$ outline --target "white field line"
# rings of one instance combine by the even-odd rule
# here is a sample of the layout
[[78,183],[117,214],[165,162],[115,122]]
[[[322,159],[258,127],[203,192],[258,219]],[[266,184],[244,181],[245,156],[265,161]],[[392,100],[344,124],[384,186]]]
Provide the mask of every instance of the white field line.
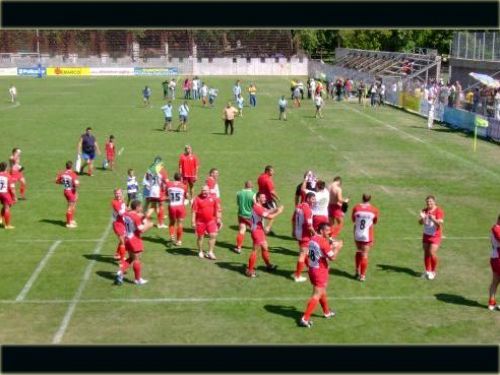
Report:
[[[90,277],[92,269],[96,261],[90,261],[85,270],[83,278],[80,283],[79,287],[70,303],[65,315],[53,339],[52,343],[56,344],[60,343],[64,335],[74,313],[76,306],[80,299],[86,285]],[[112,226],[112,220],[111,218],[108,224],[93,252],[93,256],[99,254],[111,230]]]
[[[448,236],[443,236],[442,239],[447,240],[461,241],[474,240],[488,240],[491,238],[489,237],[485,236],[481,236],[473,237],[475,236],[465,237],[457,237],[453,236],[447,237]],[[415,240],[422,239],[422,237],[404,237],[403,240]]]
[[27,282],[24,287],[16,298],[16,301],[23,301],[26,296],[37,279],[39,275],[45,266],[49,259],[55,251],[62,241],[60,240],[56,240],[49,249],[47,253],[44,257],[40,262],[35,270]]
[[371,174],[370,174],[366,171],[363,169],[359,169],[360,173],[361,173],[370,179],[372,178]]
[[391,191],[389,189],[382,185],[378,185],[380,188],[382,190],[387,194],[391,196],[393,195]]
[[409,213],[413,216],[418,217],[418,213],[415,210],[408,208],[406,209],[408,213]]
[[101,240],[99,239],[19,239],[21,240],[16,240],[16,242],[28,243],[39,242],[52,242],[56,241],[61,242],[97,242]]
[[476,163],[446,150],[445,150],[438,146],[430,143],[389,124],[370,115],[362,112],[354,108],[346,107],[348,109],[385,126],[419,142],[427,145],[433,147],[433,150],[441,153],[464,164],[465,165],[475,171],[480,171],[484,174],[494,178],[500,181],[500,174],[495,172]]
[[[145,303],[221,303],[232,302],[236,303],[255,302],[280,301],[301,301],[306,300],[311,296],[305,295],[306,296],[286,297],[271,297],[252,298],[230,297],[210,298],[206,297],[180,298],[170,297],[158,298],[126,298],[104,299],[82,299],[77,302],[81,304],[98,304],[121,303],[132,303],[136,304]],[[334,297],[333,300],[358,301],[372,301],[387,300],[430,300],[437,299],[433,296],[410,296],[358,296]],[[74,301],[61,299],[59,300],[25,300],[21,301],[9,300],[0,300],[0,304],[14,304],[18,303],[29,304],[65,304]]]
[[8,110],[16,108],[20,106],[21,104],[20,102],[16,102],[15,104],[8,107],[6,107],[0,108],[0,111]]

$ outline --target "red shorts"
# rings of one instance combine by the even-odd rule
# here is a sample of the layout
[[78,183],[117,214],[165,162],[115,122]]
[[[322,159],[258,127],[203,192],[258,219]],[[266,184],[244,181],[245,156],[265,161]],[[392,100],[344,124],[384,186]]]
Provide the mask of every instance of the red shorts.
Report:
[[8,193],[0,193],[0,201],[4,207],[5,206],[8,205],[8,206],[12,206],[14,202],[12,197],[10,193],[6,192]]
[[313,227],[317,232],[318,230],[318,228],[321,223],[329,223],[329,220],[327,216],[314,215],[313,218]]
[[113,230],[115,234],[119,237],[124,236],[126,232],[125,225],[124,223],[117,221],[116,220],[113,224]]
[[441,241],[441,236],[432,236],[424,234],[423,237],[423,243],[431,244],[440,245]]
[[238,223],[240,224],[244,224],[249,228],[251,227],[252,223],[251,224],[251,219],[249,218],[243,218],[245,217],[238,216]]
[[182,176],[182,181],[184,184],[188,184],[192,186],[197,181],[197,177],[192,177]]
[[106,159],[109,163],[110,162],[115,160],[115,156],[114,154],[112,155],[106,155]]
[[64,195],[67,201],[67,202],[71,203],[75,203],[76,202],[78,198],[78,194],[74,191],[70,190],[64,190]]
[[342,210],[342,208],[336,204],[331,204],[328,206],[329,216],[329,217],[334,218],[343,218],[345,214],[344,213]]
[[219,231],[218,230],[217,224],[215,220],[213,220],[209,222],[196,222],[196,229],[195,229],[197,236],[202,236],[206,234],[215,234]]
[[308,272],[309,274],[310,281],[313,286],[323,288],[327,287],[329,279],[329,275],[328,268],[309,268]]
[[494,274],[495,274],[498,276],[500,276],[500,258],[490,258],[490,262],[491,268]]
[[13,183],[15,183],[20,180],[24,178],[23,172],[19,171],[15,171],[10,173],[11,177]]
[[302,238],[302,239],[298,241],[299,247],[300,249],[307,248],[308,250],[310,239],[310,238]]
[[356,241],[355,242],[357,248],[358,248],[362,246],[369,246],[369,247],[373,246],[373,241],[368,242]]
[[125,246],[127,251],[135,253],[139,253],[143,251],[143,244],[141,239],[135,236],[131,238],[126,238],[125,242]]
[[258,228],[251,232],[251,235],[254,247],[255,246],[262,246],[266,241],[266,237],[265,233],[263,229]]
[[169,207],[169,218],[172,220],[184,219],[186,215],[186,214],[184,205],[179,206]]

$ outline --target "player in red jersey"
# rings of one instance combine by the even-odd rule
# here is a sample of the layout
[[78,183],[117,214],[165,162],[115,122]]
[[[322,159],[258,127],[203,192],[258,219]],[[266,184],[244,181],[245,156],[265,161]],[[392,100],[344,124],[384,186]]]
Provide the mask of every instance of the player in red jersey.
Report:
[[106,160],[107,165],[108,165],[110,170],[112,171],[114,170],[115,162],[116,150],[116,146],[114,142],[114,136],[110,135],[108,140],[105,144]]
[[351,217],[354,224],[354,238],[357,250],[355,257],[356,277],[361,281],[366,281],[366,272],[368,265],[368,258],[369,252],[373,245],[374,239],[374,226],[378,220],[379,212],[377,208],[370,204],[371,195],[367,194],[363,194],[362,199],[362,203],[357,204],[353,209]]
[[437,252],[441,243],[442,233],[442,228],[444,220],[444,213],[442,209],[436,205],[436,201],[434,196],[430,195],[426,199],[426,207],[420,213],[419,224],[424,225],[423,236],[423,246],[424,254],[425,272],[422,276],[430,280],[434,279],[436,275],[436,269],[438,262]]
[[284,207],[282,206],[270,209],[266,208],[267,199],[265,193],[259,191],[256,196],[256,201],[253,207],[251,222],[252,220],[251,235],[253,243],[253,248],[249,258],[248,265],[246,271],[246,275],[251,278],[256,277],[255,266],[257,259],[257,250],[260,246],[262,256],[268,271],[274,271],[278,266],[271,264],[269,254],[269,249],[263,224],[263,219],[271,220],[283,212]]
[[[176,172],[174,175],[174,181],[170,181],[166,183],[166,188],[169,205],[169,232],[171,240],[178,246],[182,245],[183,229],[183,222],[186,215],[184,201],[187,197],[187,186],[181,181],[182,179],[180,173]],[[176,231],[177,239],[175,236],[175,229]]]
[[64,195],[66,199],[68,204],[66,214],[66,228],[76,228],[78,223],[74,220],[74,216],[76,209],[76,203],[78,198],[77,189],[79,182],[77,174],[72,170],[73,164],[71,161],[66,161],[66,170],[59,173],[56,179],[56,183],[63,185],[64,189]]
[[15,229],[10,224],[11,217],[10,208],[16,201],[15,189],[15,185],[10,174],[7,171],[7,163],[3,162],[0,162],[0,201],[2,204],[1,217],[4,225],[4,229]]
[[182,177],[183,182],[188,185],[189,189],[189,196],[193,198],[193,188],[194,184],[197,180],[198,173],[200,165],[197,156],[193,154],[192,149],[190,145],[186,145],[184,153],[180,155],[179,160],[179,171]]
[[333,240],[330,238],[331,232],[329,223],[321,223],[318,229],[319,234],[312,237],[309,243],[309,274],[310,280],[313,286],[313,292],[312,296],[309,300],[304,314],[299,322],[300,326],[311,328],[313,322],[309,319],[319,302],[321,305],[323,312],[325,318],[330,318],[335,316],[335,312],[330,309],[328,305],[326,289],[329,277],[329,269],[328,260],[335,260],[343,245],[342,241]]
[[492,281],[490,285],[489,294],[489,298],[488,309],[492,311],[500,310],[500,306],[496,304],[496,298],[495,298],[498,285],[500,282],[500,215],[499,215],[495,224],[491,229],[491,241],[492,251],[490,259],[490,263],[492,271]]
[[115,279],[115,284],[119,285],[123,284],[123,277],[127,270],[132,265],[134,273],[136,285],[143,285],[149,282],[141,277],[141,270],[142,266],[140,260],[140,255],[144,250],[141,234],[153,227],[153,223],[144,216],[141,202],[135,199],[131,204],[131,210],[123,214],[126,231],[125,238],[125,246],[128,253],[129,257],[120,262],[120,268],[117,273]]
[[[262,193],[266,196],[266,200],[265,207],[271,210],[277,208],[277,203],[280,200],[275,190],[273,179],[274,171],[273,167],[271,165],[267,165],[264,172],[259,176],[257,181],[258,185],[258,192]],[[274,234],[271,229],[273,221],[272,217],[271,219],[267,219],[267,224],[265,228],[265,234],[275,235]]]
[[21,151],[19,148],[15,148],[12,150],[12,154],[9,159],[9,165],[10,169],[9,171],[11,175],[12,181],[15,185],[19,180],[20,184],[20,193],[19,200],[25,200],[26,182],[23,172],[24,168],[21,165],[20,156],[21,158]]
[[[197,237],[197,245],[200,259],[205,257],[212,260],[216,259],[214,252],[214,250],[218,228],[221,224],[221,221],[219,205],[217,199],[211,196],[209,187],[205,185],[202,188],[201,193],[193,200],[192,209],[192,225],[195,229]],[[205,254],[202,249],[204,235],[209,234],[209,251]]]
[[219,172],[216,168],[212,168],[209,172],[209,175],[206,180],[205,183],[209,188],[211,196],[215,197],[216,198],[220,198],[220,192],[218,182]]
[[298,242],[300,251],[296,269],[292,276],[296,282],[303,282],[307,280],[302,274],[302,271],[306,265],[306,261],[308,253],[310,238],[316,234],[313,228],[313,217],[312,208],[316,202],[316,197],[314,192],[308,192],[305,196],[305,201],[297,205],[292,218],[292,226],[293,235]]
[[349,199],[343,197],[342,192],[342,180],[340,176],[335,176],[333,182],[329,185],[328,189],[330,192],[330,198],[328,210],[329,210],[329,218],[331,226],[331,236],[335,238],[339,235],[342,229],[344,224],[344,220],[343,220],[345,212],[347,212]]
[[111,203],[112,208],[113,212],[112,214],[113,218],[113,229],[115,233],[119,240],[118,246],[115,253],[114,258],[117,260],[124,261],[126,253],[125,242],[125,233],[126,235],[125,223],[123,217],[127,210],[126,204],[123,200],[123,194],[121,189],[114,189],[114,198]]

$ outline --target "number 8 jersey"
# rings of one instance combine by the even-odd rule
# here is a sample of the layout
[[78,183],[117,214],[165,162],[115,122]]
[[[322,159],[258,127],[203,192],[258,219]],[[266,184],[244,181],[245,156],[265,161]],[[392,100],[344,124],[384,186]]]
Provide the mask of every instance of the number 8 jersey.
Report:
[[373,206],[369,203],[361,203],[356,205],[353,209],[352,214],[352,220],[355,224],[354,231],[354,239],[358,242],[369,243],[373,242],[374,238],[374,234],[373,227],[377,222],[379,213],[377,208]]

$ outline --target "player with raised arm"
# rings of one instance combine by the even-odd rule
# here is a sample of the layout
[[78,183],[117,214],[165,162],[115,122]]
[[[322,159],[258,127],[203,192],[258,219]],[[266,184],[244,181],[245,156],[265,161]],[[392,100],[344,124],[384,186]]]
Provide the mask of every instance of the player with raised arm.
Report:
[[356,277],[362,282],[366,280],[366,272],[368,265],[368,256],[374,241],[374,225],[378,222],[379,211],[375,206],[371,205],[371,195],[367,194],[363,194],[362,199],[362,203],[357,204],[353,209],[351,218],[354,224],[354,238],[357,250],[355,255]]
[[331,228],[331,234],[334,238],[338,236],[343,227],[344,223],[344,216],[346,211],[347,213],[349,199],[343,197],[342,190],[342,180],[340,176],[335,176],[333,182],[329,185],[328,189],[330,193],[330,199],[328,208],[329,212],[329,217]]
[[316,202],[316,196],[314,192],[311,191],[306,193],[304,202],[297,204],[292,219],[292,227],[293,235],[298,242],[299,248],[299,255],[297,263],[296,270],[292,275],[295,282],[303,282],[307,280],[302,274],[302,271],[307,264],[308,260],[309,243],[311,239],[316,233],[313,227],[313,215],[312,208]]
[[253,243],[253,247],[249,259],[246,271],[246,275],[251,278],[256,278],[255,266],[257,259],[257,251],[260,246],[262,257],[266,265],[266,269],[271,272],[276,270],[277,266],[270,263],[269,249],[263,224],[264,219],[271,220],[283,212],[284,207],[282,206],[271,208],[266,208],[266,194],[262,192],[258,192],[256,197],[256,201],[253,207],[252,214],[252,219],[251,232]]
[[103,166],[105,170],[109,165],[109,170],[113,171],[115,166],[116,149],[116,145],[114,142],[114,136],[110,135],[105,145],[106,160]]
[[182,245],[183,229],[183,222],[186,215],[184,201],[187,197],[187,186],[182,182],[182,178],[179,172],[174,173],[174,181],[168,181],[166,184],[166,188],[169,205],[169,232],[171,240],[178,246]]
[[123,278],[129,267],[132,266],[135,278],[134,283],[137,285],[142,285],[147,284],[148,280],[143,279],[141,274],[142,268],[140,260],[140,255],[145,249],[140,235],[153,227],[153,223],[144,216],[141,202],[135,199],[131,204],[131,210],[123,214],[126,232],[125,237],[125,246],[128,253],[129,257],[120,262],[120,267],[115,277],[115,285],[123,285]]
[[[195,230],[197,238],[197,246],[200,258],[207,258],[212,260],[216,259],[214,252],[215,244],[219,226],[221,222],[218,200],[211,195],[209,187],[205,185],[201,188],[201,193],[195,197],[192,206],[192,225]],[[202,248],[204,235],[208,233],[209,239],[209,250],[205,254]]]
[[251,219],[252,215],[253,206],[255,202],[256,193],[253,189],[253,183],[249,180],[245,182],[243,189],[237,192],[236,197],[236,201],[238,209],[238,233],[236,239],[236,243],[235,252],[240,254],[244,240],[245,235],[247,228],[250,229],[252,225]]
[[15,185],[10,174],[7,170],[7,163],[3,162],[0,162],[0,202],[2,203],[1,218],[0,224],[2,221],[5,229],[15,229],[11,224],[11,217],[10,208],[16,201],[15,189]]
[[302,191],[304,195],[310,192],[315,193],[315,203],[312,207],[313,221],[313,228],[317,231],[320,224],[324,222],[328,223],[329,219],[328,210],[330,198],[330,193],[328,189],[326,189],[326,183],[321,180],[317,181],[314,189],[307,189],[308,180],[304,179],[302,186]]
[[329,268],[328,261],[335,260],[343,245],[342,241],[333,240],[330,238],[331,232],[329,223],[322,223],[319,227],[318,234],[311,238],[309,245],[309,275],[313,290],[312,296],[309,300],[304,314],[300,320],[299,325],[304,327],[311,328],[313,323],[310,319],[310,317],[319,302],[322,308],[323,312],[325,318],[330,318],[335,316],[335,312],[329,308],[327,298],[326,290],[329,278]]
[[[274,169],[271,165],[267,165],[264,172],[259,176],[257,181],[258,187],[258,192],[264,194],[266,198],[265,203],[265,208],[271,210],[277,208],[277,203],[280,200],[275,190],[273,178],[274,173]],[[274,235],[274,232],[270,229],[272,228],[273,218],[266,218],[267,224],[265,227],[265,233],[267,234]]]
[[442,228],[444,221],[444,212],[441,208],[437,206],[436,201],[434,196],[430,195],[426,197],[426,208],[422,209],[419,216],[419,224],[423,225],[423,246],[424,254],[425,272],[422,276],[429,280],[433,280],[436,275],[436,270],[438,262],[437,252],[441,243],[442,233]]
[[[193,199],[193,189],[194,185],[197,180],[198,173],[200,165],[198,158],[192,151],[192,147],[189,145],[185,145],[184,153],[180,155],[178,164],[179,172],[182,176],[182,180],[189,188],[189,195],[190,199]],[[189,203],[188,201],[185,202]]]
[[23,173],[24,167],[21,166],[21,159],[20,161],[21,154],[21,150],[18,148],[14,148],[11,155],[9,159],[9,172],[11,176],[13,184],[16,184],[19,180],[20,184],[20,190],[19,188],[20,195],[19,200],[25,200],[26,182],[25,178]]
[[490,258],[490,264],[492,271],[492,279],[489,290],[489,296],[488,309],[491,311],[500,311],[500,306],[496,302],[496,293],[498,285],[500,282],[500,215],[499,215],[496,222],[491,229],[491,244],[492,250]]
[[151,219],[153,212],[157,212],[157,228],[166,228],[164,221],[164,214],[163,203],[166,198],[165,189],[165,185],[168,180],[168,176],[163,164],[161,157],[157,156],[149,168],[144,177],[143,182],[145,189],[148,193],[146,199],[147,204],[146,207],[146,218]]
[[125,237],[126,233],[125,224],[123,216],[127,212],[127,207],[123,199],[123,194],[121,189],[117,188],[118,189],[114,189],[114,198],[111,203],[112,209],[113,226],[113,230],[119,241],[114,257],[116,260],[123,261],[126,255],[125,241]]
[[77,227],[77,223],[74,219],[76,209],[76,205],[78,198],[77,188],[79,187],[79,182],[77,174],[72,170],[73,164],[71,161],[66,161],[66,169],[58,174],[56,179],[56,183],[63,185],[64,191],[64,195],[66,199],[67,203],[66,220],[66,227],[71,229]]

